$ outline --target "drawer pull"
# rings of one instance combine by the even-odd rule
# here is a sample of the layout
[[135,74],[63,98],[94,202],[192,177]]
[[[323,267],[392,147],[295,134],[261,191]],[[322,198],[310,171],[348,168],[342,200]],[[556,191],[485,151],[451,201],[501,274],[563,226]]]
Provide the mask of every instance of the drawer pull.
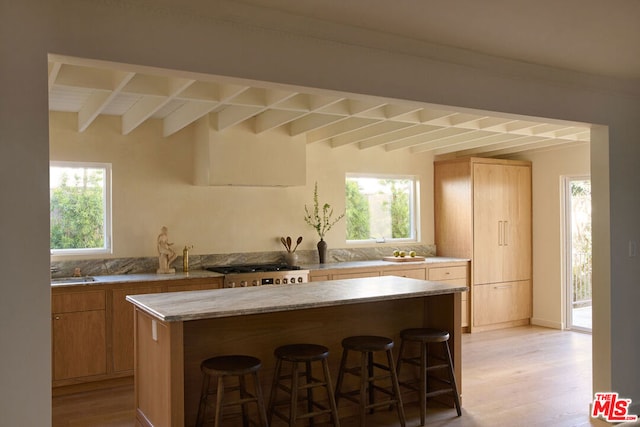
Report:
[[494,286],[494,289],[508,289],[512,287],[512,285],[501,285],[497,286]]

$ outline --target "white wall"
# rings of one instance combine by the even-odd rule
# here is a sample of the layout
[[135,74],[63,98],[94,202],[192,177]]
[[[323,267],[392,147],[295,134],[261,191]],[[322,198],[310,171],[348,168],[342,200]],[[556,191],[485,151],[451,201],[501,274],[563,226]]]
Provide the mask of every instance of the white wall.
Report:
[[563,311],[564,297],[562,289],[562,271],[561,198],[561,177],[569,175],[590,176],[590,148],[587,143],[578,146],[574,146],[532,153],[519,157],[532,161],[533,207],[533,312],[532,323],[543,326],[560,329],[564,327]]
[[[197,126],[190,126],[168,138],[162,138],[162,122],[152,120],[128,135],[120,135],[118,116],[101,116],[83,133],[76,132],[76,115],[72,113],[50,113],[50,155],[52,160],[105,162],[112,163],[113,231],[113,257],[156,256],[155,242],[161,226],[168,226],[170,239],[177,246],[194,245],[193,254],[274,251],[283,250],[278,237],[285,235],[305,237],[299,249],[314,249],[318,238],[315,230],[304,222],[304,205],[312,207],[314,182],[318,182],[320,203],[330,203],[337,214],[345,210],[344,179],[347,172],[414,175],[422,182],[420,197],[422,201],[421,243],[433,244],[433,230],[432,155],[428,153],[412,153],[406,149],[388,152],[381,148],[359,150],[355,147],[332,148],[326,143],[314,143],[306,146],[306,185],[289,187],[193,186],[194,150]],[[346,247],[346,221],[340,221],[327,233],[326,240],[333,248]],[[219,160],[240,169],[253,166],[244,163],[242,157],[235,155]],[[246,141],[254,137],[250,131],[234,128],[231,137]],[[262,168],[270,167],[269,158],[265,156]],[[55,256],[56,260],[79,258]],[[299,161],[295,155],[291,161]]]
[[[638,222],[640,177],[636,170],[640,156],[639,99],[615,93],[618,82],[490,58],[467,60],[459,52],[448,57],[450,64],[419,56],[397,53],[391,45],[382,50],[287,33],[284,29],[270,30],[225,21],[214,17],[228,18],[217,2],[211,2],[211,18],[179,9],[177,1],[136,1],[24,0],[20,2],[3,1],[0,6],[0,193],[5,209],[0,210],[3,266],[0,336],[4,351],[1,367],[0,412],[6,425],[48,425],[50,416],[49,309],[47,204],[47,162],[48,158],[46,68],[46,52],[296,84],[428,102],[603,124],[611,131],[597,141],[591,151],[604,150],[603,155],[593,156],[594,214],[594,298],[611,302],[611,307],[594,305],[594,389],[601,391],[615,391],[640,403],[640,336],[635,329],[636,307],[640,295],[638,258],[627,257],[628,239],[640,239],[640,226]],[[338,39],[349,31],[335,28],[331,36]],[[318,24],[313,22],[300,24],[301,32]]]

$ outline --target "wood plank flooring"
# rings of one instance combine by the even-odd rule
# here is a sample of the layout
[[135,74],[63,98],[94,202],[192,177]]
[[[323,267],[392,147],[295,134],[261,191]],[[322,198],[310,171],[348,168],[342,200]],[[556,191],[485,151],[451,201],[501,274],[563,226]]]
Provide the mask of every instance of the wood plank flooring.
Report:
[[[463,415],[457,418],[454,409],[433,407],[428,409],[427,426],[468,427],[522,427],[608,426],[604,421],[590,419],[589,404],[593,397],[591,389],[591,335],[536,327],[518,327],[518,328],[463,335]],[[125,385],[108,389],[53,397],[53,427],[134,427],[133,386]],[[383,410],[370,416],[367,425],[374,427],[398,426],[394,411]],[[405,407],[409,427],[419,425],[419,413],[417,405],[409,403]],[[355,419],[341,420],[343,427],[359,425]],[[285,423],[273,422],[276,427]]]

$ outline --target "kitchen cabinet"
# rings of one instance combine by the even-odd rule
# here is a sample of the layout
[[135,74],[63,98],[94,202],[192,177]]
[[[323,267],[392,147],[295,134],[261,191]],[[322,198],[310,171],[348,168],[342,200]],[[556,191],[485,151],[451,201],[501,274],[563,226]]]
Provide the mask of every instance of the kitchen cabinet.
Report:
[[[465,265],[451,265],[435,267],[430,267],[427,272],[428,276],[428,280],[441,282],[459,285],[468,286],[468,265],[466,262]],[[470,310],[468,298],[468,292],[461,292],[461,324],[463,331],[468,332],[469,330],[469,314]]]
[[[380,264],[367,267],[354,267],[314,270],[310,270],[310,281],[322,281],[352,278],[361,278],[392,275],[402,277],[443,282],[465,286],[469,286],[469,263],[465,261],[444,262],[410,263],[406,264],[400,263],[396,265],[391,264]],[[463,331],[469,331],[470,306],[468,292],[462,292],[461,319]]]
[[132,305],[125,299],[127,295],[136,295],[162,292],[162,285],[148,286],[139,283],[139,286],[132,286],[120,289],[114,289],[112,292],[112,352],[113,372],[118,373],[129,371],[133,372],[134,366],[134,316],[134,311]]
[[531,296],[532,286],[531,263],[532,237],[531,208],[531,162],[498,159],[467,158],[434,162],[435,228],[435,241],[438,256],[464,257],[471,259],[471,290],[468,299],[470,306],[470,330],[475,331],[528,324],[531,316]]
[[84,292],[69,292],[52,295],[52,359],[53,381],[57,381],[103,375],[107,373],[106,346],[106,302],[104,290],[93,290]]
[[97,284],[59,287],[52,288],[52,347],[53,387],[67,386],[131,376],[134,368],[134,316],[133,306],[125,300],[125,296],[154,293],[217,289],[222,288],[222,277],[186,279]]

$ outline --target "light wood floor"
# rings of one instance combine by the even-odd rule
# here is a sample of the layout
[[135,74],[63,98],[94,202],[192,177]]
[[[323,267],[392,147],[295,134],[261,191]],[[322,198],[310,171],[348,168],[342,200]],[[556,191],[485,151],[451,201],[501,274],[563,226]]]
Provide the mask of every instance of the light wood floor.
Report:
[[[454,409],[431,408],[427,412],[427,426],[478,427],[525,426],[529,427],[608,426],[606,422],[590,419],[589,404],[593,397],[591,389],[591,335],[536,327],[520,327],[503,330],[463,335],[463,415],[457,418]],[[134,427],[133,386],[126,385],[109,389],[53,398],[53,427]],[[378,411],[368,419],[368,426],[385,427],[398,425],[394,411]],[[409,426],[419,426],[418,407],[409,403],[405,408]],[[356,426],[355,420],[343,420],[343,427]]]

